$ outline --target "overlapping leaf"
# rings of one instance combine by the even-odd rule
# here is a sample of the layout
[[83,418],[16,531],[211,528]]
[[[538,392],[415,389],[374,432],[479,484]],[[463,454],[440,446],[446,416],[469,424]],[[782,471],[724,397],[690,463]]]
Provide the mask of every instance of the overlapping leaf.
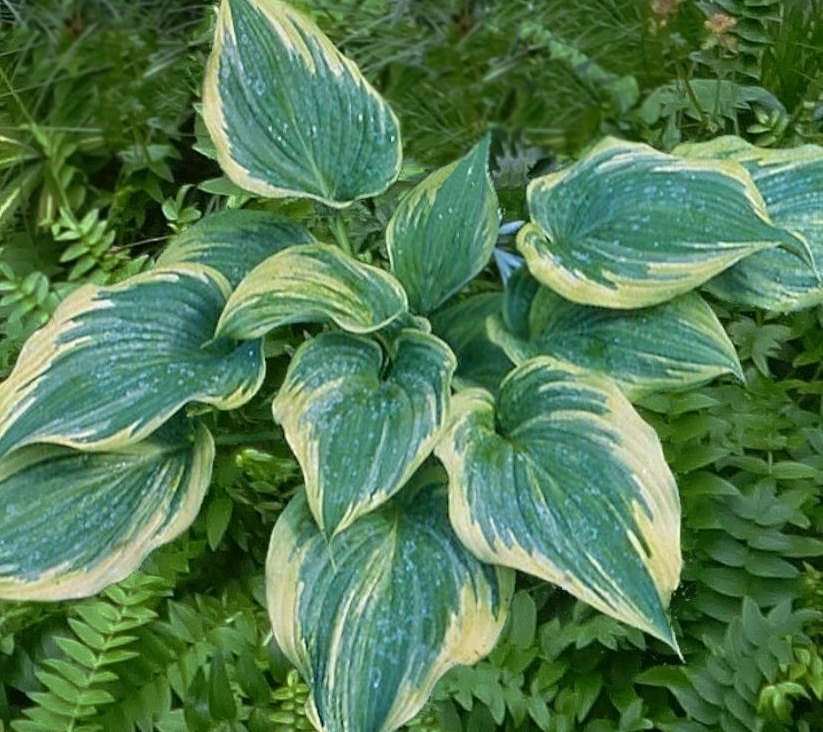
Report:
[[645,145],[606,139],[574,166],[532,181],[527,192],[532,223],[519,231],[518,246],[535,278],[567,299],[584,304],[616,308],[636,308],[665,302],[700,285],[748,255],[780,245],[801,256],[809,256],[806,241],[771,223],[762,198],[744,167],[732,161],[685,160],[656,151]]
[[[633,310],[617,310],[580,305],[566,300],[550,290],[541,287],[533,292],[533,299],[529,302],[526,322],[509,329],[500,315],[488,320],[489,335],[492,341],[502,348],[513,362],[519,364],[538,355],[552,356],[612,378],[631,400],[657,391],[681,389],[705,382],[727,373],[743,378],[742,370],[733,346],[714,312],[697,293],[688,293],[661,305]],[[522,275],[519,271],[506,297],[513,302],[507,310],[512,314],[522,305],[525,286],[522,282]]]
[[184,419],[173,420],[144,441],[107,452],[88,453],[56,445],[31,445],[0,459],[0,598],[19,600],[58,600],[89,596],[133,572],[152,549],[175,538],[194,521],[210,481],[214,447],[210,433],[202,426],[191,427]]
[[307,681],[311,689],[310,714],[316,727],[324,732],[392,732],[414,716],[422,708],[438,678],[455,664],[472,664],[492,650],[503,626],[514,580],[510,571],[479,563],[460,543],[448,523],[446,494],[440,474],[424,477],[379,510],[366,515],[335,537],[331,546],[315,524],[304,496],[295,497],[280,517],[272,535],[267,563],[268,605],[276,640]]
[[450,474],[450,518],[460,539],[480,560],[512,567],[553,582],[603,612],[646,631],[674,646],[675,641],[664,611],[680,576],[680,511],[677,487],[664,459],[657,436],[610,380],[547,357],[527,361],[504,379],[497,402],[484,390],[467,390],[453,398],[454,421],[436,451]]
[[186,262],[207,265],[220,272],[233,288],[255,267],[270,256],[292,245],[314,242],[314,238],[303,226],[265,211],[239,209],[222,211],[205,217],[172,239],[157,261],[158,267],[167,267]]
[[298,196],[313,198],[335,207],[345,206],[357,199],[381,193],[398,177],[402,156],[398,121],[390,108],[365,79],[355,64],[339,52],[313,22],[280,0],[223,0],[219,12],[212,52],[207,67],[203,93],[204,118],[216,147],[219,165],[238,186],[267,197]]
[[322,532],[331,537],[365,513],[376,508],[401,489],[434,446],[447,412],[451,378],[457,362],[445,343],[423,332],[406,330],[395,339],[391,361],[386,363],[379,345],[373,340],[340,332],[321,334],[302,346],[293,357],[283,385],[273,404],[274,418],[283,426],[287,440],[302,466],[309,506]]
[[332,245],[311,244],[286,249],[267,259],[250,272],[230,297],[218,326],[218,335],[240,340],[257,338],[278,327],[297,322],[334,322],[342,328],[355,333],[367,333],[380,329],[407,310],[406,293],[392,275],[376,267],[361,263]]
[[456,292],[483,269],[491,256],[497,236],[499,220],[497,197],[488,170],[490,137],[488,135],[463,158],[432,173],[401,200],[389,223],[386,233],[387,244],[392,270],[407,291],[412,309],[422,313],[430,312]]
[[218,272],[202,265],[182,264],[175,267],[144,273],[112,287],[84,286],[62,301],[50,322],[27,341],[11,374],[0,387],[0,457],[17,447],[41,441],[86,449],[111,449],[142,440],[188,402],[197,401],[232,410],[249,400],[258,389],[265,372],[261,341],[235,343],[224,339],[212,341],[214,330],[229,291],[228,283]]
[[446,341],[457,357],[458,365],[456,375],[462,382],[495,391],[506,374],[514,366],[503,350],[489,339],[486,330],[486,319],[501,312],[503,297],[501,292],[476,294],[443,309],[432,317],[432,328],[435,333]]
[[709,282],[706,287],[712,294],[727,301],[779,311],[790,311],[814,306],[823,303],[823,284],[817,276],[823,268],[823,179],[823,147],[810,145],[784,150],[773,150],[757,147],[733,136],[725,136],[709,142],[680,145],[674,152],[690,158],[717,158],[737,161],[747,169],[764,199],[768,213],[775,223],[802,235],[808,242],[816,268],[811,267],[790,253],[780,249],[767,250],[748,257]]

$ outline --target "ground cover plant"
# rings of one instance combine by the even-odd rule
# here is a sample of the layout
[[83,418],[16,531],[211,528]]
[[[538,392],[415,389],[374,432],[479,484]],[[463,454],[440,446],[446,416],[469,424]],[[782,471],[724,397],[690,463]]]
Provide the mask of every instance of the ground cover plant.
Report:
[[[174,236],[153,258],[126,255],[79,287],[86,273],[66,265],[60,289],[38,270],[22,277],[8,266],[9,354],[22,350],[0,390],[2,595],[13,600],[99,597],[56,605],[28,602],[3,605],[0,719],[19,729],[388,729],[406,724],[437,729],[813,729],[820,720],[820,543],[819,227],[821,148],[797,144],[816,135],[815,109],[804,96],[791,123],[768,114],[769,94],[739,83],[744,75],[765,75],[772,46],[743,50],[726,38],[693,54],[692,63],[729,78],[694,79],[685,107],[676,81],[615,74],[529,17],[492,17],[515,25],[527,46],[491,60],[490,85],[534,54],[547,55],[595,92],[597,133],[579,146],[550,137],[559,163],[501,133],[477,134],[448,159],[421,166],[406,155],[426,136],[410,141],[393,108],[307,16],[281,2],[225,1],[213,33],[196,33],[193,67],[211,50],[195,129],[196,149],[217,160],[226,175],[199,185],[225,211],[202,213],[187,187],[153,197]],[[50,235],[70,248],[93,231],[108,252],[113,242],[95,209],[82,220],[66,205]],[[692,21],[674,5],[651,3],[641,19],[665,54],[667,28]],[[417,67],[404,61],[383,86],[401,102]],[[329,25],[382,9],[369,3],[317,13]],[[791,7],[779,10],[814,44],[816,25]],[[750,143],[719,125],[751,113]],[[680,575],[682,522],[685,583],[667,610]],[[414,24],[401,7],[381,22]],[[699,104],[700,89],[715,95],[715,112]],[[720,20],[706,7],[710,34]],[[813,61],[796,61],[812,77]]]

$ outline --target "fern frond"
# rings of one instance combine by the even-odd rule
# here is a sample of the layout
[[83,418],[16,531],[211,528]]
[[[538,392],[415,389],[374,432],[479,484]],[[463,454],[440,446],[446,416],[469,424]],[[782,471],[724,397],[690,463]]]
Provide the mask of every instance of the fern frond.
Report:
[[99,715],[101,709],[116,701],[109,688],[117,681],[120,667],[138,655],[134,647],[137,629],[153,621],[158,615],[149,605],[168,593],[167,584],[155,577],[139,573],[108,589],[99,597],[71,604],[67,620],[68,628],[52,638],[60,653],[56,656],[42,659],[33,672],[43,688],[27,694],[34,704],[23,711],[24,718],[13,721],[11,727],[17,732],[101,732],[104,728],[92,719]]

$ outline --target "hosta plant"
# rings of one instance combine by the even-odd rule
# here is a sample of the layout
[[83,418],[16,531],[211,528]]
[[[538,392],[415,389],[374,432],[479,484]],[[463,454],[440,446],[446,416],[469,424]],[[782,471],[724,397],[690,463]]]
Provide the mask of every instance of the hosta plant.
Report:
[[[215,443],[201,418],[204,411],[236,409],[254,398],[265,378],[268,334],[297,323],[305,334],[272,401],[273,415],[302,468],[305,488],[283,511],[272,533],[267,569],[268,604],[275,638],[310,686],[308,713],[317,728],[331,732],[377,732],[399,728],[421,709],[437,680],[454,664],[470,664],[491,651],[505,622],[517,570],[556,584],[594,607],[678,648],[666,609],[681,574],[679,494],[656,435],[632,404],[655,391],[680,389],[724,375],[743,378],[736,353],[699,288],[731,301],[786,310],[823,302],[816,266],[822,260],[823,154],[816,147],[776,154],[730,139],[664,154],[642,145],[610,139],[595,146],[579,162],[529,184],[529,221],[516,236],[523,262],[496,291],[488,286],[501,221],[488,167],[490,136],[461,157],[406,190],[385,230],[385,253],[364,254],[343,234],[339,246],[262,208],[216,212],[177,235],[150,270],[112,286],[85,285],[62,301],[49,323],[31,337],[0,391],[0,598],[54,600],[90,595],[134,570],[152,549],[180,534],[195,518],[209,484]],[[263,198],[298,197],[335,210],[383,193],[398,180],[402,162],[400,124],[388,104],[309,19],[277,0],[222,0],[204,88],[204,115],[223,171],[234,183]],[[486,288],[465,289],[482,272]],[[511,252],[499,252],[498,261],[521,261]]]

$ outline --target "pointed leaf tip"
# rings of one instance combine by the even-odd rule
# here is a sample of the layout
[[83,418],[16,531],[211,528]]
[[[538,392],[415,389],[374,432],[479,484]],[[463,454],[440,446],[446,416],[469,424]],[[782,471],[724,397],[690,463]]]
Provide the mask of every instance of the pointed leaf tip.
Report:
[[399,124],[394,112],[369,83],[354,62],[340,53],[312,20],[280,0],[224,0],[220,6],[213,44],[204,79],[203,108],[205,122],[216,148],[218,161],[231,180],[242,188],[269,197],[297,196],[317,200],[338,209],[359,199],[380,194],[394,182],[400,173],[402,154]]
[[662,454],[659,439],[610,380],[554,359],[541,357],[524,362],[503,381],[497,401],[483,390],[467,390],[454,397],[450,427],[435,451],[450,473],[450,515],[457,534],[479,559],[515,568],[552,582],[600,610],[672,644],[674,640],[665,609],[680,576],[680,506],[676,484]]

